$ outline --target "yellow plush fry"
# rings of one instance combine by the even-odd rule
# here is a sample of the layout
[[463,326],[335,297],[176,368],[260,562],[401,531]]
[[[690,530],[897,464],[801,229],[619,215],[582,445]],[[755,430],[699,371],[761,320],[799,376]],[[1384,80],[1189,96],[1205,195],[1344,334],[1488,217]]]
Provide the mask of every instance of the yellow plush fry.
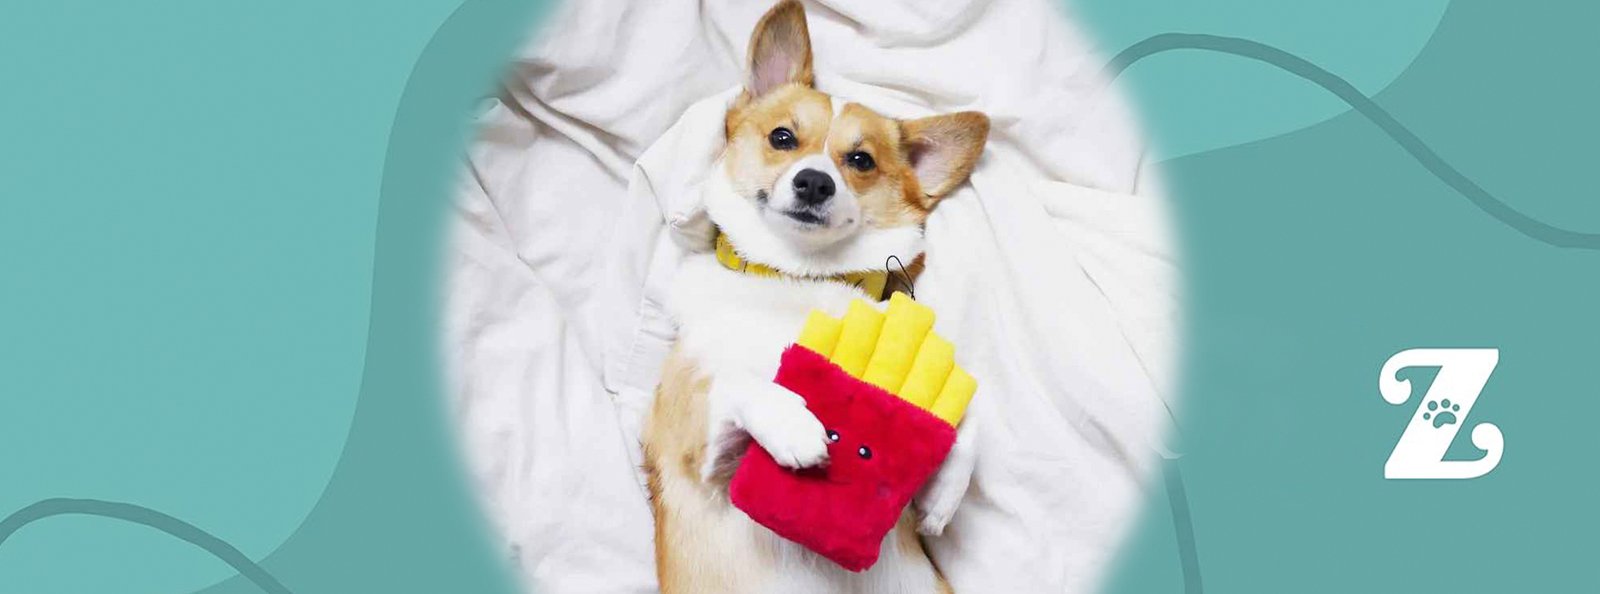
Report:
[[931,410],[934,415],[953,425],[959,424],[968,404],[974,395],[977,388],[976,380],[962,368],[956,366],[951,372]]
[[925,409],[932,406],[945,384],[954,365],[954,347],[946,340],[934,333],[929,333],[924,340],[901,388],[898,393],[902,398],[915,405]]
[[843,328],[830,360],[851,376],[860,378],[875,349],[884,320],[884,315],[863,301],[855,300],[849,304],[849,308],[842,321]]
[[831,356],[840,336],[843,325],[842,321],[817,310],[810,311],[810,313],[797,343],[802,346],[824,357]]
[[810,312],[796,344],[828,358],[844,372],[893,394],[954,426],[959,424],[977,388],[976,380],[954,362],[954,346],[932,330],[934,315],[931,309],[899,292],[890,297],[886,311],[881,313],[872,305],[859,299],[851,302],[843,319],[834,318],[820,311]]
[[934,323],[934,315],[931,309],[914,301],[903,293],[896,292],[890,298],[882,328],[875,348],[861,379],[892,393],[899,393],[921,345]]

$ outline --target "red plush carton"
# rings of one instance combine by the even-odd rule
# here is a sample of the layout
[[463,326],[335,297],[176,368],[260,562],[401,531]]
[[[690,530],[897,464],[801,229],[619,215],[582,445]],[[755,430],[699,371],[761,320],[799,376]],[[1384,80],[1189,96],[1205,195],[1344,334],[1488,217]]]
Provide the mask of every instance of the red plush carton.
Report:
[[[808,408],[826,428],[830,445],[827,465],[793,471],[782,467],[758,444],[752,443],[730,483],[731,502],[758,523],[853,571],[863,571],[876,563],[882,543],[916,493],[938,468],[954,444],[958,421],[977,384],[953,363],[950,346],[929,331],[933,317],[924,307],[908,300],[891,302],[887,317],[868,306],[854,307],[842,322],[814,314],[800,340],[784,352],[775,382],[804,398]],[[867,324],[871,332],[857,331],[859,324]]]

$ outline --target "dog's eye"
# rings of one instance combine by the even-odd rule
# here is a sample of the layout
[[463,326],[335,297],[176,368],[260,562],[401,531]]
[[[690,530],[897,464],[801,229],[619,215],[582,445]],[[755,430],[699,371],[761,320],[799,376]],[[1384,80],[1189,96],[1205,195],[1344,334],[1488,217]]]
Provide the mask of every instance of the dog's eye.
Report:
[[872,452],[870,448],[865,445],[861,445],[858,449],[858,456],[863,459],[870,459],[872,456]]
[[826,434],[830,442],[838,442],[840,438],[839,432],[832,430],[828,430]]
[[869,153],[859,151],[848,153],[845,158],[847,165],[859,171],[869,171],[875,167],[875,162]]
[[769,134],[769,143],[775,149],[788,151],[798,147],[798,141],[793,132],[786,128],[781,127],[773,129]]

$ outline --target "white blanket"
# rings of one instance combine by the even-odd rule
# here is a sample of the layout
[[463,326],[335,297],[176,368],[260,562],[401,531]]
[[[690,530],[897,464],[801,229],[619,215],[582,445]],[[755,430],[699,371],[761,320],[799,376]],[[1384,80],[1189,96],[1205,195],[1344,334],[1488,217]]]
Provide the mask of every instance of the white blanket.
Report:
[[[973,108],[990,114],[994,124],[989,147],[970,183],[938,207],[928,224],[929,264],[916,289],[981,385],[966,422],[978,424],[974,483],[944,536],[929,540],[930,551],[959,592],[1085,591],[1096,585],[1129,525],[1168,416],[1163,400],[1171,374],[1175,281],[1163,207],[1141,178],[1142,147],[1117,98],[1098,79],[1103,63],[1046,0],[829,2],[807,3],[820,89],[900,118]],[[610,0],[567,3],[516,61],[499,100],[483,114],[458,195],[451,255],[445,352],[452,379],[452,398],[474,479],[521,575],[540,592],[654,592],[651,517],[637,471],[637,428],[673,330],[658,304],[682,251],[669,237],[667,221],[695,210],[698,180],[719,148],[721,107],[739,78],[745,41],[766,3]]]

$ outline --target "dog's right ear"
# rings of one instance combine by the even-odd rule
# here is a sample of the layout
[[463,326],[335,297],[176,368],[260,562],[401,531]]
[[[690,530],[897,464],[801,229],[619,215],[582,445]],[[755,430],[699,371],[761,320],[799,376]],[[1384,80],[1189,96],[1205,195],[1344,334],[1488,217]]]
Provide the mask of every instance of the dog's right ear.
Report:
[[910,163],[923,193],[924,205],[929,207],[967,180],[983,151],[990,127],[990,119],[984,114],[973,110],[929,117],[901,122],[901,131]]
[[784,84],[796,83],[808,86],[813,84],[812,56],[804,8],[798,0],[783,0],[767,12],[757,24],[750,39],[748,55],[746,90],[751,98],[758,97]]

